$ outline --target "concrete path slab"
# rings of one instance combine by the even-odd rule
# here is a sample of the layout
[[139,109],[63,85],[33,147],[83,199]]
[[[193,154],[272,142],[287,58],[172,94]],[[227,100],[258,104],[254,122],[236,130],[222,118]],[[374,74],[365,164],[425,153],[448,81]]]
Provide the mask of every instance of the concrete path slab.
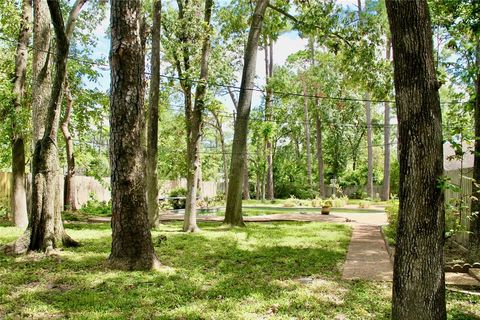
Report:
[[343,270],[342,278],[348,280],[359,279],[379,281],[391,281],[393,274],[393,268],[378,226],[354,224],[352,236]]

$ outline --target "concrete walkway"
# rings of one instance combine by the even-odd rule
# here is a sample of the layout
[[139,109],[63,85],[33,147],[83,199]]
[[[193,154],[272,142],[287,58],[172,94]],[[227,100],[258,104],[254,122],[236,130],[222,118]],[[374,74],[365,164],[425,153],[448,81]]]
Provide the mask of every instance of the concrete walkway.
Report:
[[[348,280],[360,279],[378,281],[393,281],[393,268],[391,259],[387,251],[386,245],[378,225],[359,224],[357,223],[353,225],[353,232],[342,274],[342,278]],[[445,272],[445,283],[450,285],[476,287],[480,287],[480,282],[476,279],[467,273],[463,273]]]
[[374,225],[370,225],[354,224],[351,241],[348,250],[346,261],[344,265],[342,278],[350,280],[355,279],[360,279],[382,281],[390,281],[393,276],[393,272],[392,265],[383,240],[379,227]]

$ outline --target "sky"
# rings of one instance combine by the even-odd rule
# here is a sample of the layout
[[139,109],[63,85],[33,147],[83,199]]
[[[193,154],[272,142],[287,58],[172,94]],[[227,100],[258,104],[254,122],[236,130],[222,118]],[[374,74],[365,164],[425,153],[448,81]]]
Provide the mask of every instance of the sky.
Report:
[[[296,31],[291,31],[282,34],[274,44],[273,53],[274,51],[273,61],[274,65],[283,65],[286,61],[288,56],[300,50],[304,49],[307,44],[306,39],[301,39]],[[99,40],[93,54],[92,58],[105,58],[108,62],[108,55],[110,48],[110,41],[107,36],[107,32],[109,25],[109,12],[96,30],[96,35]],[[256,74],[256,78],[255,82],[257,86],[262,87],[265,83],[265,76],[264,53],[260,48],[257,53]],[[97,88],[102,91],[108,91],[110,86],[110,71],[97,68],[101,76],[96,83],[87,81],[87,86],[93,88]],[[337,3],[345,7],[354,8],[357,4],[357,0],[337,0]],[[261,92],[253,92],[252,107],[259,105],[262,101]],[[233,110],[233,105],[228,95],[218,99],[225,105],[227,110]],[[238,85],[241,81],[241,71],[238,74]]]

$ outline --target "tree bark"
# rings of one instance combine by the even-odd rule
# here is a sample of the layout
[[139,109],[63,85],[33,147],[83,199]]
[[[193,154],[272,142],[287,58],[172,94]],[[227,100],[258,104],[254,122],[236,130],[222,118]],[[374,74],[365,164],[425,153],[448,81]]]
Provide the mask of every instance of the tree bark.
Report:
[[372,131],[372,124],[371,109],[370,94],[367,92],[364,97],[366,101],[365,102],[366,121],[367,131],[367,140],[368,156],[367,160],[368,164],[367,183],[367,194],[372,200],[375,196],[373,186],[373,154]]
[[45,122],[51,89],[50,46],[50,24],[51,20],[47,0],[34,0],[34,18],[33,41],[34,50],[33,51],[33,58],[32,71],[33,75],[32,96],[32,105],[33,131],[33,137],[32,146],[35,146],[37,142],[42,139],[45,129]]
[[471,263],[480,261],[480,190],[479,186],[480,178],[480,106],[480,38],[477,36],[476,55],[476,69],[477,69],[475,89],[476,93],[474,109],[475,144],[474,147],[474,159],[473,180],[472,184],[473,196],[471,202],[471,213],[470,226],[468,259]]
[[441,113],[438,90],[439,84],[436,78],[433,53],[432,30],[427,0],[407,1],[386,0],[386,4],[392,38],[394,61],[394,74],[399,137],[400,184],[399,193],[399,217],[397,233],[397,243],[394,264],[394,271],[392,319],[446,319],[444,265],[443,247],[444,243],[444,193],[439,184],[443,174],[443,159]]
[[158,268],[159,262],[155,253],[149,228],[146,198],[146,186],[144,177],[146,172],[145,154],[142,149],[142,141],[145,124],[144,97],[144,70],[145,66],[144,57],[143,22],[141,0],[111,0],[111,42],[110,61],[111,71],[110,124],[110,155],[112,198],[112,248],[109,260],[111,267],[126,270],[146,270]]
[[148,125],[147,126],[147,160],[146,172],[147,194],[147,203],[149,223],[151,228],[159,224],[158,191],[159,193],[158,182],[157,158],[158,154],[158,132],[159,110],[160,73],[160,43],[161,21],[161,0],[154,0],[152,9],[153,15],[152,35],[151,68],[151,74],[149,92]]
[[56,67],[47,114],[45,121],[43,138],[36,143],[32,161],[32,215],[30,227],[31,229],[29,250],[41,250],[48,253],[62,243],[66,246],[74,246],[79,245],[65,233],[60,211],[57,206],[58,200],[59,165],[57,145],[57,137],[59,125],[63,86],[66,76],[70,37],[79,12],[86,0],[77,0],[70,13],[66,27],[65,28],[59,1],[50,0],[47,1],[56,37],[56,56],[55,63]]
[[230,169],[229,188],[224,223],[234,226],[244,226],[242,211],[242,187],[244,179],[243,170],[244,162],[247,155],[245,151],[248,131],[248,122],[251,106],[253,82],[254,80],[259,36],[261,31],[263,18],[268,4],[268,0],[259,0],[256,5],[249,34],[245,53],[240,95],[238,105],[237,116],[234,127],[234,136],[232,148],[232,157]]
[[305,145],[307,161],[307,177],[308,187],[311,188],[312,186],[312,171],[311,148],[311,141],[310,126],[310,122],[308,108],[308,100],[307,93],[308,95],[306,79],[303,79],[303,83],[304,89],[303,87],[304,98],[303,96],[304,104],[304,119],[305,141]]
[[[188,232],[195,232],[199,231],[196,220],[196,203],[198,183],[200,171],[200,146],[203,121],[202,116],[205,105],[205,99],[207,86],[208,72],[208,63],[210,48],[210,39],[209,32],[207,32],[202,45],[200,68],[200,81],[196,89],[194,107],[187,122],[188,135],[187,142],[187,158],[188,162],[187,183],[187,195],[183,231]],[[206,0],[205,5],[205,10],[204,23],[210,28],[210,24],[213,2],[213,0]]]
[[[390,136],[390,104],[386,101],[384,104],[384,177],[383,182],[382,195],[381,200],[385,201],[389,200],[390,196],[390,169],[391,165]],[[391,42],[389,38],[387,41],[386,56],[386,60],[390,62],[390,54]]]
[[22,15],[15,60],[15,73],[13,79],[12,124],[12,183],[11,210],[13,217],[13,221],[16,227],[24,229],[28,226],[28,218],[25,183],[25,153],[24,136],[21,129],[22,125],[19,120],[23,111],[23,100],[25,89],[26,76],[29,38],[31,34],[32,8],[31,0],[24,0],[22,4]]
[[68,84],[68,80],[65,83],[66,107],[65,114],[61,124],[61,130],[65,140],[66,149],[67,165],[67,174],[65,177],[65,195],[64,206],[65,210],[77,211],[78,207],[75,179],[75,161],[73,139],[70,132],[69,128],[71,119],[71,115],[73,111],[73,100]]
[[[273,43],[271,38],[267,36],[267,39],[265,45],[265,56],[266,86],[265,109],[265,119],[268,123],[273,121],[273,109],[271,101],[272,99],[272,90],[269,84],[269,80],[273,75]],[[266,146],[267,169],[266,176],[266,199],[270,200],[274,200],[274,187],[273,164],[273,151],[272,136],[267,137]]]
[[225,188],[225,197],[227,197],[228,191],[228,167],[226,150],[225,143],[225,138],[222,126],[222,122],[220,120],[219,115],[214,112],[212,112],[215,122],[215,127],[219,135],[221,148],[222,156],[223,171]]
[[[243,182],[242,199],[245,200],[250,200],[250,189],[249,182],[248,163],[248,143],[246,143],[245,146],[245,154],[247,155],[244,159],[243,170]],[[233,105],[234,103],[235,110],[238,110],[238,102],[233,92],[229,86],[227,89],[232,100]],[[226,199],[228,192],[226,188]],[[234,120],[235,122],[235,118],[234,116]]]
[[325,189],[324,169],[323,152],[322,129],[322,121],[320,111],[319,101],[318,97],[315,101],[316,105],[315,119],[316,123],[316,136],[317,158],[317,163],[319,182],[319,190],[321,198],[326,196]]

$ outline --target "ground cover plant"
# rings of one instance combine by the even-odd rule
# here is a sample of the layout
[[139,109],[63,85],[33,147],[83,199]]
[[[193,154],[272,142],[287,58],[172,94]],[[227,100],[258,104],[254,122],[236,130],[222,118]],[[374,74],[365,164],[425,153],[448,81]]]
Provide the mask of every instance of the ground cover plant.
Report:
[[[163,266],[161,272],[121,272],[108,269],[105,262],[110,250],[111,230],[108,224],[66,224],[69,233],[82,242],[82,247],[75,249],[65,249],[50,257],[38,253],[19,257],[0,256],[0,319],[29,318],[120,319],[130,318],[141,319],[290,319],[389,319],[391,284],[341,280],[341,273],[351,233],[350,228],[344,225],[319,223],[280,223],[250,224],[244,229],[231,229],[215,223],[199,224],[203,231],[199,234],[183,234],[180,223],[163,224],[153,232],[155,247]],[[473,319],[480,316],[479,299],[452,292],[448,297],[451,319]],[[18,229],[5,225],[0,227],[0,243],[14,240],[20,233]]]

